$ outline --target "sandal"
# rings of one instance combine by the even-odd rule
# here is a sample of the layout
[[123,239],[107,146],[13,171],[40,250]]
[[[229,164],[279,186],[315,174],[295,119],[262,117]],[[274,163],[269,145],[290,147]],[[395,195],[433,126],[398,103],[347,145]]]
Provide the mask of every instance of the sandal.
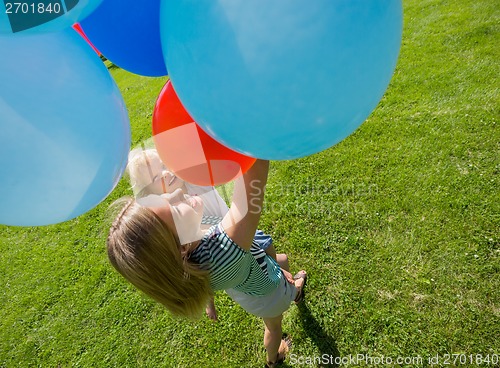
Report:
[[298,292],[294,302],[296,303],[294,304],[298,304],[302,302],[305,296],[304,288],[306,284],[307,280],[307,272],[302,270],[294,276],[294,280],[303,279],[304,279],[302,286]]
[[284,341],[287,350],[281,353],[280,354],[279,350],[275,361],[273,362],[268,361],[265,366],[265,368],[272,368],[276,367],[280,364],[283,363],[286,357],[286,354],[289,350],[292,344],[292,341],[290,337],[285,334],[284,333],[282,340],[283,343]]

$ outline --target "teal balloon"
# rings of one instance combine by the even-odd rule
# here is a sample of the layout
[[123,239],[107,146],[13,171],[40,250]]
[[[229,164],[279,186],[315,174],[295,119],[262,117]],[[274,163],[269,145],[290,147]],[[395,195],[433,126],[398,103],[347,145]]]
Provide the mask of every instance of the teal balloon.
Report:
[[0,35],[5,34],[18,34],[16,33],[31,34],[59,31],[69,27],[83,19],[90,14],[101,4],[102,0],[2,0],[0,3]]
[[130,126],[124,102],[117,86],[102,62],[85,40],[70,28],[62,32],[23,36],[0,36],[0,47],[3,56],[0,60],[0,192],[2,196],[0,203],[0,224],[20,226],[33,226],[53,224],[69,220],[90,210],[102,201],[115,187],[124,171],[130,144]]
[[219,0],[164,0],[161,9],[161,33],[164,55],[171,80],[180,99],[197,124],[219,142],[243,154],[255,157],[276,160],[297,158],[318,152],[334,145],[352,133],[373,111],[385,92],[395,70],[402,37],[402,0]]

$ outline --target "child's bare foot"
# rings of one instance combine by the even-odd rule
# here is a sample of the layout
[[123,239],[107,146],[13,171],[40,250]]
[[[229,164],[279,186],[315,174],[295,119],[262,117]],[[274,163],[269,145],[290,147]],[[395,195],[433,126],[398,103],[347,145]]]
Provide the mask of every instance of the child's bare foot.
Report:
[[213,300],[211,300],[207,306],[206,309],[206,313],[208,317],[209,318],[214,321],[217,321],[217,311]]

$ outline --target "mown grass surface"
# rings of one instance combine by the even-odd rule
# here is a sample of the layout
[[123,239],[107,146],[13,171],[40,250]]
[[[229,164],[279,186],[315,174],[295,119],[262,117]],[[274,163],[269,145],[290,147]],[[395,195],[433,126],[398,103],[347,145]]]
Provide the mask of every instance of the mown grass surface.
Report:
[[[294,161],[273,162],[261,228],[273,235],[277,249],[289,254],[293,271],[304,268],[309,271],[306,303],[300,308],[293,306],[285,317],[284,328],[294,339],[294,357],[345,356],[361,354],[370,357],[422,357],[422,362],[406,366],[428,366],[428,357],[449,354],[500,354],[499,229],[499,77],[499,5],[497,1],[448,0],[405,0],[405,27],[399,63],[389,89],[373,114],[354,134],[330,150]],[[108,199],[92,211],[67,223],[39,228],[0,227],[0,276],[2,281],[0,327],[0,367],[254,367],[263,365],[262,322],[246,314],[222,293],[216,298],[220,322],[212,323],[205,318],[193,323],[172,318],[165,310],[127,285],[110,267],[105,256],[106,209],[115,198],[131,193],[124,179]],[[132,124],[133,146],[150,136],[152,108],[166,78],[147,78],[110,68],[125,98]]]

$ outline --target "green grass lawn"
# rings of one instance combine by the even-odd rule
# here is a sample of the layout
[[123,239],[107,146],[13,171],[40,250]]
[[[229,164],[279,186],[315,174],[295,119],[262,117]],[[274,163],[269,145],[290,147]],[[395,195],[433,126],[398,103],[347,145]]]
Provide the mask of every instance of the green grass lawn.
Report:
[[[304,268],[309,272],[306,301],[300,308],[293,306],[285,316],[284,329],[294,338],[293,357],[285,366],[306,366],[306,357],[362,355],[369,358],[419,357],[423,360],[399,366],[429,366],[429,358],[439,355],[443,367],[445,354],[465,354],[468,363],[451,366],[470,366],[470,356],[500,354],[499,142],[500,4],[498,0],[404,0],[405,20],[401,55],[390,87],[374,113],[353,135],[331,149],[306,158],[272,163],[261,228],[273,235],[277,249],[290,255],[292,272]],[[0,227],[0,367],[261,367],[266,358],[262,343],[262,321],[247,314],[222,293],[216,296],[220,322],[212,323],[206,317],[194,323],[172,318],[168,312],[130,287],[109,265],[105,253],[106,209],[113,200],[131,192],[123,179],[110,196],[94,210],[63,224],[34,228]],[[116,68],[109,68],[123,93],[131,117],[133,146],[151,136],[151,109],[166,79],[140,77]],[[367,365],[350,361],[344,366]]]

